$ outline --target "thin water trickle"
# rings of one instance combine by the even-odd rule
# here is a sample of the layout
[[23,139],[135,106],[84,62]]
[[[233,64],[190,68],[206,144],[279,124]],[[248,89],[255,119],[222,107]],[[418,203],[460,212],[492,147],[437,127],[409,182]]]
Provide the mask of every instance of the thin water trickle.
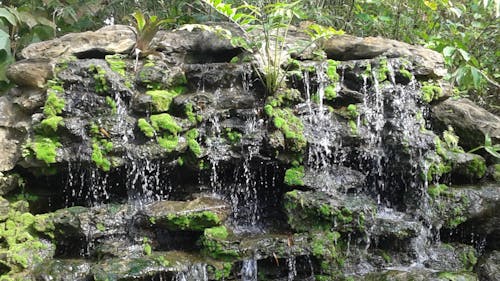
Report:
[[295,256],[292,256],[286,259],[288,270],[287,281],[293,281],[297,275],[296,260]]
[[258,273],[257,262],[254,258],[250,260],[245,260],[242,262],[241,277],[241,281],[257,281],[258,279]]

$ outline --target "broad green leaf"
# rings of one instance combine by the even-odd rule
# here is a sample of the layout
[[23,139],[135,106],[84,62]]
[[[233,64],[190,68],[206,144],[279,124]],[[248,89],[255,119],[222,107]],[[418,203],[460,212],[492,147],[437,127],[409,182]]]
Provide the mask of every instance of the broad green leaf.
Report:
[[470,54],[464,50],[459,48],[458,50],[463,58],[464,58],[464,59],[467,63],[470,59]]
[[485,149],[488,153],[497,158],[500,158],[500,153],[495,150],[490,146],[486,146],[488,147],[485,147]]
[[483,77],[480,71],[476,68],[471,66],[470,69],[471,74],[473,79],[474,87],[478,88],[480,85],[481,81]]
[[454,53],[456,50],[456,48],[451,46],[448,46],[443,49],[443,55],[446,57],[451,57]]
[[0,8],[0,18],[4,18],[9,22],[11,26],[17,26],[17,23],[15,15],[13,15],[10,11],[5,8]]

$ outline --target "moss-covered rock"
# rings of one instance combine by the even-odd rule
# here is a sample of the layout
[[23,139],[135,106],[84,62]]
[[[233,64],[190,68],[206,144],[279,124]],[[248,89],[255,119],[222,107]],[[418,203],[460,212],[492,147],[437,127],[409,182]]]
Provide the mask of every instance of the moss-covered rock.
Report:
[[285,194],[284,200],[285,200],[284,206],[288,217],[288,222],[292,228],[298,231],[306,231],[314,229],[325,230],[335,230],[341,232],[347,232],[364,229],[365,225],[365,220],[371,217],[375,212],[375,206],[373,202],[366,197],[360,196],[333,196],[320,192],[306,192],[294,190]]

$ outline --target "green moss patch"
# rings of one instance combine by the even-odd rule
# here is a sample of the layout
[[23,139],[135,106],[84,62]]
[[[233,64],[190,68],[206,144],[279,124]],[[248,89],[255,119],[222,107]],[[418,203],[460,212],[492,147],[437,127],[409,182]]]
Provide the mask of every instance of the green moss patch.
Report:
[[438,85],[434,83],[430,82],[422,82],[421,93],[421,97],[424,102],[429,103],[442,97],[443,97],[443,92],[442,88]]
[[0,241],[2,241],[0,249],[0,256],[2,256],[0,263],[10,270],[3,277],[13,276],[27,268],[31,268],[38,263],[42,262],[47,256],[52,256],[54,248],[46,241],[42,241],[39,234],[34,227],[37,222],[43,216],[39,215],[35,216],[23,210],[28,209],[28,203],[25,201],[18,201],[10,205],[8,217],[0,223]]
[[221,221],[219,217],[216,213],[209,211],[202,211],[200,212],[195,212],[180,214],[170,214],[162,218],[157,218],[156,222],[163,225],[167,228],[171,230],[181,230],[202,231],[208,228],[214,227],[220,225]]
[[294,115],[291,109],[287,108],[282,109],[280,108],[274,108],[270,105],[266,105],[264,109],[269,116],[273,118],[273,122],[274,126],[282,132],[285,137],[286,143],[286,148],[293,152],[302,152],[305,150],[307,143],[304,133],[304,126],[302,122],[298,117]]
[[303,166],[298,166],[300,167],[294,167],[286,170],[284,179],[284,183],[287,185],[292,186],[303,186],[304,184],[303,179],[305,175]]
[[151,115],[150,119],[152,127],[157,131],[163,130],[167,131],[172,134],[176,135],[182,129],[177,123],[173,117],[167,113],[163,113],[161,114]]
[[180,94],[179,93],[174,91],[164,90],[148,90],[150,91],[146,91],[146,96],[147,95],[151,96],[152,100],[153,110],[156,112],[165,112],[169,110],[172,101],[174,97],[175,97]]

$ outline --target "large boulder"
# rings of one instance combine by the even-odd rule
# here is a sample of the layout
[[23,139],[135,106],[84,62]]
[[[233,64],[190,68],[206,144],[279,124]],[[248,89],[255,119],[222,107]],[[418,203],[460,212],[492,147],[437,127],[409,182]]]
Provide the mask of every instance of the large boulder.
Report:
[[485,134],[491,137],[493,144],[500,143],[500,117],[491,113],[475,104],[469,99],[463,98],[461,99],[448,99],[432,107],[432,114],[434,121],[436,127],[444,129],[448,126],[452,126],[460,139],[459,144],[466,149],[471,149],[484,144]]
[[71,56],[75,56],[79,57],[92,55],[92,52],[103,54],[128,53],[131,51],[135,43],[135,36],[134,31],[131,27],[122,25],[105,26],[97,31],[90,31],[79,33],[71,33],[55,39],[32,44],[25,48],[20,53],[20,57],[25,59],[34,58],[46,58],[51,59]]
[[444,63],[443,57],[437,52],[418,46],[412,45],[398,41],[377,37],[368,37],[362,38],[349,35],[343,35],[339,36],[335,36],[324,42],[324,48],[329,58],[340,60],[346,60],[369,59],[381,56],[385,56],[389,58],[401,57],[405,57],[411,60],[415,66],[415,75],[428,77],[439,78],[443,77],[447,72]]

